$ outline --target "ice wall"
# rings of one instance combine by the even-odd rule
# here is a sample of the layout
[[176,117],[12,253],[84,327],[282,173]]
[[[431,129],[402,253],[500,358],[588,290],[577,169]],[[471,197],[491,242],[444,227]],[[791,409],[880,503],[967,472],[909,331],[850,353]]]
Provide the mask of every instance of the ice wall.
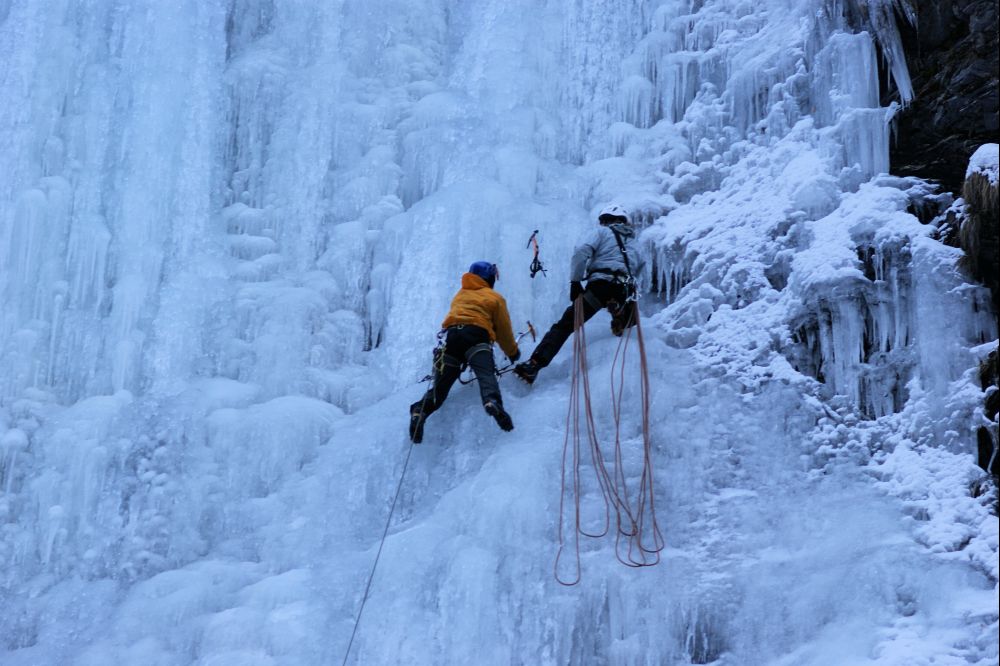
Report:
[[[630,80],[641,78],[684,111],[664,113],[672,131],[679,132],[681,161],[662,173],[662,186],[681,207],[657,221],[646,237],[657,259],[653,284],[669,306],[660,319],[680,345],[694,345],[720,306],[737,310],[770,299],[782,313],[776,315],[790,330],[770,345],[783,353],[797,370],[819,381],[826,397],[841,396],[864,417],[876,418],[902,410],[916,368],[919,382],[942,395],[975,361],[968,350],[997,338],[982,290],[962,287],[953,251],[933,241],[937,226],[917,221],[944,213],[953,199],[918,180],[887,177],[892,107],[880,109],[877,58],[881,49],[904,102],[911,95],[890,6],[829,3],[808,19],[792,14],[762,23],[754,13],[741,20],[739,9],[718,13],[705,9],[665,21],[666,29],[644,36],[639,51],[647,57]],[[679,94],[675,77],[659,82],[659,71],[676,56],[651,50],[672,30],[688,30],[685,46],[703,89]],[[965,290],[969,302],[939,297],[942,291]],[[645,139],[656,133],[656,127],[633,133]],[[727,76],[713,80],[722,59]],[[950,336],[939,327],[945,321],[956,328]],[[657,102],[646,115],[656,121]],[[650,122],[631,122],[639,129]]]
[[[849,7],[830,4],[802,24],[810,27],[800,32],[771,20],[757,29],[769,47],[758,51],[754,38],[731,43],[729,56],[735,62],[755,62],[724,81],[693,94],[683,122],[672,125],[688,143],[683,162],[662,176],[663,188],[674,197],[676,208],[654,222],[644,236],[655,259],[652,282],[666,306],[655,318],[673,344],[687,348],[718,373],[739,376],[746,391],[755,395],[777,380],[818,399],[824,411],[812,432],[803,434],[804,455],[822,465],[824,460],[854,460],[903,502],[920,523],[918,541],[933,551],[972,562],[983,572],[995,572],[990,483],[974,465],[975,429],[983,418],[975,368],[997,344],[997,327],[988,292],[960,270],[959,251],[942,243],[957,202],[924,181],[886,176],[893,107],[879,108],[876,46],[862,28],[876,33],[903,101],[910,94],[894,33],[881,24],[890,5],[860,7],[876,23],[866,24]],[[704,12],[692,23],[713,26],[718,19]],[[649,137],[654,128],[632,134]],[[983,623],[995,626],[993,613]]]
[[[612,199],[631,207],[651,256],[651,333],[657,337],[658,433],[661,464],[673,553],[666,571],[632,579],[603,566],[599,549],[584,556],[600,584],[566,595],[548,577],[552,480],[564,396],[555,388],[526,397],[505,386],[520,428],[506,450],[469,396],[458,392],[436,425],[444,442],[415,461],[385,567],[356,652],[358,663],[541,662],[820,663],[862,611],[875,628],[843,654],[893,656],[894,639],[945,651],[996,619],[982,611],[980,570],[997,579],[983,505],[964,492],[972,473],[960,463],[977,407],[967,371],[995,332],[983,294],[955,270],[956,257],[907,211],[948,206],[920,182],[886,177],[891,108],[879,108],[877,58],[886,58],[902,101],[912,96],[894,25],[906,2],[420,0],[39,3],[0,0],[0,100],[0,154],[0,589],[0,648],[4,663],[324,663],[341,659],[399,462],[404,415],[447,302],[470,260],[497,260],[516,327],[549,322],[564,306],[563,266],[596,207]],[[940,575],[941,584],[900,573],[890,580],[841,562],[869,559],[865,544],[886,533],[897,539],[873,556],[878,572],[903,561]],[[955,554],[941,562],[911,550],[887,494],[920,519],[920,548]],[[550,278],[528,278],[527,237],[538,228]],[[815,511],[861,527],[845,542],[808,521]],[[908,483],[940,451],[954,452],[919,489]],[[768,623],[766,605],[795,608],[794,621]],[[858,591],[827,609],[840,575]],[[988,655],[995,643],[977,637],[958,652]],[[806,590],[769,584],[784,569]],[[882,486],[853,479],[866,464]],[[831,475],[820,493],[806,470]],[[950,586],[970,594],[932,604]],[[773,527],[792,515],[803,533]],[[598,336],[594,358],[612,347]]]

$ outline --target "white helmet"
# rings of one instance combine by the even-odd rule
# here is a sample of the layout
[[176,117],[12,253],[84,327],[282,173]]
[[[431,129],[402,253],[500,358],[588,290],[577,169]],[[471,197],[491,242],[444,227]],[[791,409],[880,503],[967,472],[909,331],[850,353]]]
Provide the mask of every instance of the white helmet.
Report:
[[629,214],[623,207],[616,204],[608,204],[600,212],[598,216],[599,221],[603,224],[606,223],[618,222],[618,218],[622,218],[624,222],[629,223],[630,221]]

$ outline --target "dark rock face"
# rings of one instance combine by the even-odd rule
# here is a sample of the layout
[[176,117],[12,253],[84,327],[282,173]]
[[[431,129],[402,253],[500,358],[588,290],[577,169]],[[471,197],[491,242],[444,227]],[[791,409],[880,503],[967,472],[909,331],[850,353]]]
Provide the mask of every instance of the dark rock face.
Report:
[[[969,158],[980,144],[998,142],[1000,119],[998,115],[998,79],[1000,67],[998,52],[998,3],[994,0],[915,0],[917,26],[905,28],[905,20],[900,19],[907,62],[914,88],[915,100],[897,116],[897,135],[889,157],[893,173],[916,176],[940,182],[946,191],[960,192]],[[887,95],[884,103],[893,99]]]
[[965,253],[963,263],[974,279],[981,282],[990,289],[994,310],[1000,314],[1000,231],[1000,192],[997,185],[990,182],[987,176],[981,173],[972,173],[963,186],[962,195],[966,203],[965,218],[962,223],[960,234],[960,246]]
[[[891,172],[937,181],[945,191],[962,194],[966,202],[960,233],[954,234],[954,221],[945,224],[943,241],[960,245],[966,254],[963,264],[972,278],[990,287],[994,310],[1000,313],[1000,233],[998,189],[979,173],[964,179],[970,157],[981,144],[1000,142],[1000,118],[998,114],[1000,67],[998,48],[998,4],[996,0],[909,0],[916,13],[916,25],[907,29],[905,20],[899,20],[907,63],[913,85],[915,99],[896,118],[896,140],[890,149]],[[994,493],[1000,473],[1000,448],[996,428],[983,425],[977,429],[978,465],[991,475]],[[1000,408],[1000,391],[990,389],[999,385],[998,350],[994,350],[980,366],[980,380],[984,393],[984,417],[993,423]],[[883,105],[894,99],[891,91],[885,91]]]
[[[987,420],[995,423],[1000,407],[1000,391],[989,392],[990,388],[1000,385],[1000,350],[994,350],[980,366],[980,380],[982,388],[987,392],[984,407],[984,414]],[[977,431],[978,463],[980,467],[995,477],[1000,476],[1000,456],[998,456],[998,444],[995,430],[982,425]]]
[[[966,254],[962,262],[973,278],[984,283],[991,291],[994,312],[1000,312],[1000,223],[1000,188],[982,173],[972,173],[965,183],[962,194],[966,204],[960,234],[960,246]],[[1000,351],[994,349],[980,367],[980,381],[986,395],[983,413],[989,422],[995,423],[1000,407],[1000,390],[990,391],[991,387],[1000,387]],[[999,444],[996,426],[988,427],[984,425],[977,429],[978,459],[979,466],[996,477],[1000,472]]]

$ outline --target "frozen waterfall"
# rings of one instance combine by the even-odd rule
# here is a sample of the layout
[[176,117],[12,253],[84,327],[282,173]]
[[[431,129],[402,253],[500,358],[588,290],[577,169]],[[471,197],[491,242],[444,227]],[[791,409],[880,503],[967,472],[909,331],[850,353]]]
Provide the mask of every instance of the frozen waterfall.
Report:
[[[975,463],[976,429],[985,421],[975,367],[999,337],[988,292],[961,273],[958,250],[941,242],[939,222],[960,203],[920,179],[888,175],[892,117],[913,95],[896,21],[914,20],[910,0],[333,0],[313,3],[266,0],[0,0],[0,664],[284,665],[341,663],[406,452],[406,406],[419,396],[438,326],[469,262],[495,260],[515,327],[550,325],[566,305],[569,256],[601,205],[612,200],[630,209],[649,260],[641,279],[651,380],[657,504],[666,545],[660,565],[639,571],[618,566],[609,540],[583,544],[581,585],[564,589],[552,577],[571,345],[530,389],[506,376],[500,383],[517,429],[503,434],[481,410],[475,390],[456,386],[413,455],[350,664],[688,664],[797,666],[995,664],[998,657],[998,533],[995,490]],[[601,313],[587,327],[598,428],[612,423],[608,377],[616,343]],[[529,277],[527,239],[537,228],[548,276]],[[624,414],[625,452],[640,450],[638,408]],[[883,107],[887,85],[899,101]]]

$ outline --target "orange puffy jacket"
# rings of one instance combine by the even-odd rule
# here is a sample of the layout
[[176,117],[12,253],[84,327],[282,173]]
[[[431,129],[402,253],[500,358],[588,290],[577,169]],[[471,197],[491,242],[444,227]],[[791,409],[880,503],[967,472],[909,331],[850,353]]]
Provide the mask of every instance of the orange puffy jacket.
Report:
[[511,358],[517,355],[518,348],[513,332],[505,299],[490,287],[484,279],[472,273],[465,273],[462,277],[462,288],[453,298],[449,312],[442,324],[442,329],[461,324],[479,326],[487,331],[491,340],[498,343],[507,357]]

